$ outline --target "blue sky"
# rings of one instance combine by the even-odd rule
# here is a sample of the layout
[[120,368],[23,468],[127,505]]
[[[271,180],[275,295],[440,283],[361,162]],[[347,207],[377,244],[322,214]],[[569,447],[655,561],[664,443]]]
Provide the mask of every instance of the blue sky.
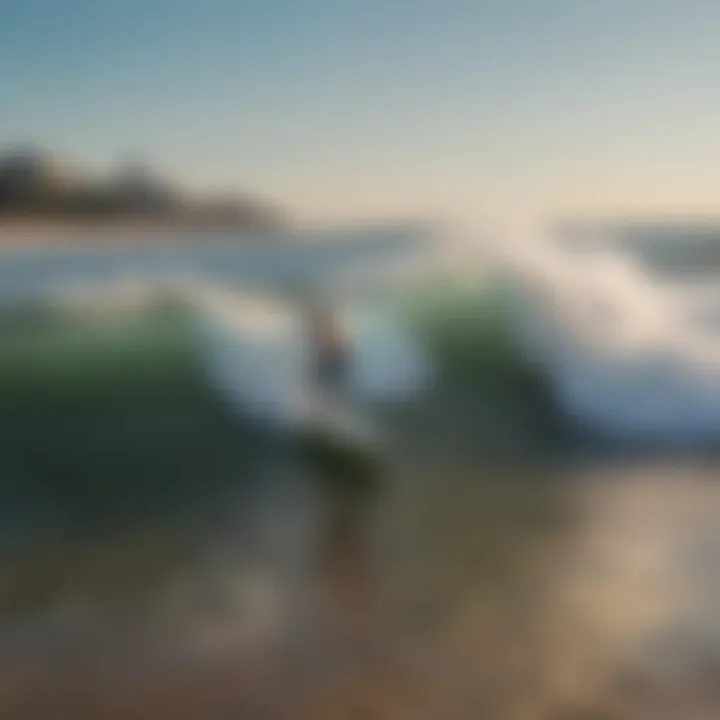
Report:
[[37,141],[101,171],[126,152],[141,153],[192,187],[250,189],[274,197],[312,218],[427,214],[469,219],[512,212],[720,210],[720,2],[711,0],[171,0],[0,0],[0,142]]

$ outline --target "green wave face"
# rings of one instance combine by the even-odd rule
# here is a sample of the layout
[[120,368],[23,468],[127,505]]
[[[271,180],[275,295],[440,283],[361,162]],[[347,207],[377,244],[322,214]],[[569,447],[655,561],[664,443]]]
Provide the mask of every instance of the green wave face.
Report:
[[[7,476],[21,486],[27,477],[32,482],[77,486],[77,494],[102,495],[95,488],[97,478],[121,488],[131,475],[156,488],[185,477],[190,486],[198,473],[227,475],[222,462],[233,468],[245,458],[239,438],[250,431],[205,383],[190,304],[165,300],[140,309],[93,313],[67,313],[48,306],[26,306],[6,311],[2,318],[4,346],[0,359],[0,449],[6,458]],[[392,311],[409,325],[429,352],[437,371],[429,393],[418,399],[412,413],[424,416],[427,435],[450,419],[472,425],[497,426],[499,415],[509,415],[509,423],[546,425],[554,410],[549,402],[544,381],[513,345],[508,320],[507,290],[494,278],[483,277],[460,285],[435,282],[393,301]],[[208,457],[213,457],[211,472],[206,469]]]

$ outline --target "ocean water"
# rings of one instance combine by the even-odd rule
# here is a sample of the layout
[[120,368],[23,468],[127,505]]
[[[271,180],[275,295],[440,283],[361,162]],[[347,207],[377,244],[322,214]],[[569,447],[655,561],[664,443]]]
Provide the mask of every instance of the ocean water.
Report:
[[720,340],[717,321],[720,304],[720,277],[710,261],[718,237],[671,228],[655,234],[625,232],[574,240],[565,246],[548,236],[508,247],[506,267],[517,288],[518,334],[524,353],[545,370],[561,407],[588,431],[618,444],[697,448],[715,446],[720,438]]
[[[720,529],[716,462],[697,453],[668,457],[645,447],[631,456],[588,442],[583,421],[568,403],[533,337],[517,333],[518,304],[525,289],[503,272],[482,267],[462,279],[428,279],[384,298],[361,299],[368,359],[358,384],[367,390],[389,439],[380,459],[366,459],[304,444],[244,409],[293,392],[298,384],[278,385],[294,359],[284,352],[278,370],[267,364],[278,346],[288,350],[287,307],[257,314],[241,288],[219,294],[223,311],[243,320],[237,334],[230,331],[217,304],[198,301],[198,285],[156,289],[145,281],[53,296],[51,301],[17,301],[2,314],[3,353],[0,357],[0,548],[4,570],[0,585],[0,717],[47,718],[62,710],[75,718],[333,718],[352,717],[475,718],[645,717],[661,708],[682,717],[718,712]],[[239,379],[232,357],[251,357]],[[410,377],[392,402],[377,402]],[[234,371],[218,378],[215,358]]]

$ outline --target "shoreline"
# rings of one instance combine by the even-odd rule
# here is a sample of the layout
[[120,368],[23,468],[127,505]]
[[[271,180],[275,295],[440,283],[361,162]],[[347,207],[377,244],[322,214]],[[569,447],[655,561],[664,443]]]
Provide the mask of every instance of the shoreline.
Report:
[[223,236],[227,238],[235,235],[238,242],[247,243],[259,240],[274,242],[291,232],[293,228],[260,229],[256,230],[228,225],[205,225],[182,222],[177,223],[133,221],[125,221],[114,223],[72,223],[23,221],[0,222],[0,248],[40,246],[45,244],[82,243],[102,245],[121,239],[123,243],[143,245],[150,243],[183,240],[201,243],[209,236]]

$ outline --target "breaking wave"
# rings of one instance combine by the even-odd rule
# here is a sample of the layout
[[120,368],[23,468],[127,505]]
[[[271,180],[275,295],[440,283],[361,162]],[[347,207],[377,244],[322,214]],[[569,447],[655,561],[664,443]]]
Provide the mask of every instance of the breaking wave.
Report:
[[[613,238],[565,246],[537,236],[506,244],[471,274],[430,278],[384,300],[348,309],[348,317],[359,352],[352,382],[372,402],[424,396],[451,385],[466,387],[465,397],[481,404],[511,402],[576,435],[594,436],[625,444],[700,445],[720,440],[720,346],[716,334],[720,324],[720,293],[705,263],[703,278],[669,271],[677,268],[666,233],[664,242],[654,239],[640,249],[621,247]],[[264,410],[269,417],[289,419],[301,404],[307,355],[300,333],[297,307],[196,282],[174,278],[161,287],[136,280],[54,294],[52,301],[4,311],[2,324],[27,324],[28,316],[107,317],[146,312],[158,303],[183,308],[207,383],[235,405]],[[700,251],[688,241],[684,246],[686,254]]]

